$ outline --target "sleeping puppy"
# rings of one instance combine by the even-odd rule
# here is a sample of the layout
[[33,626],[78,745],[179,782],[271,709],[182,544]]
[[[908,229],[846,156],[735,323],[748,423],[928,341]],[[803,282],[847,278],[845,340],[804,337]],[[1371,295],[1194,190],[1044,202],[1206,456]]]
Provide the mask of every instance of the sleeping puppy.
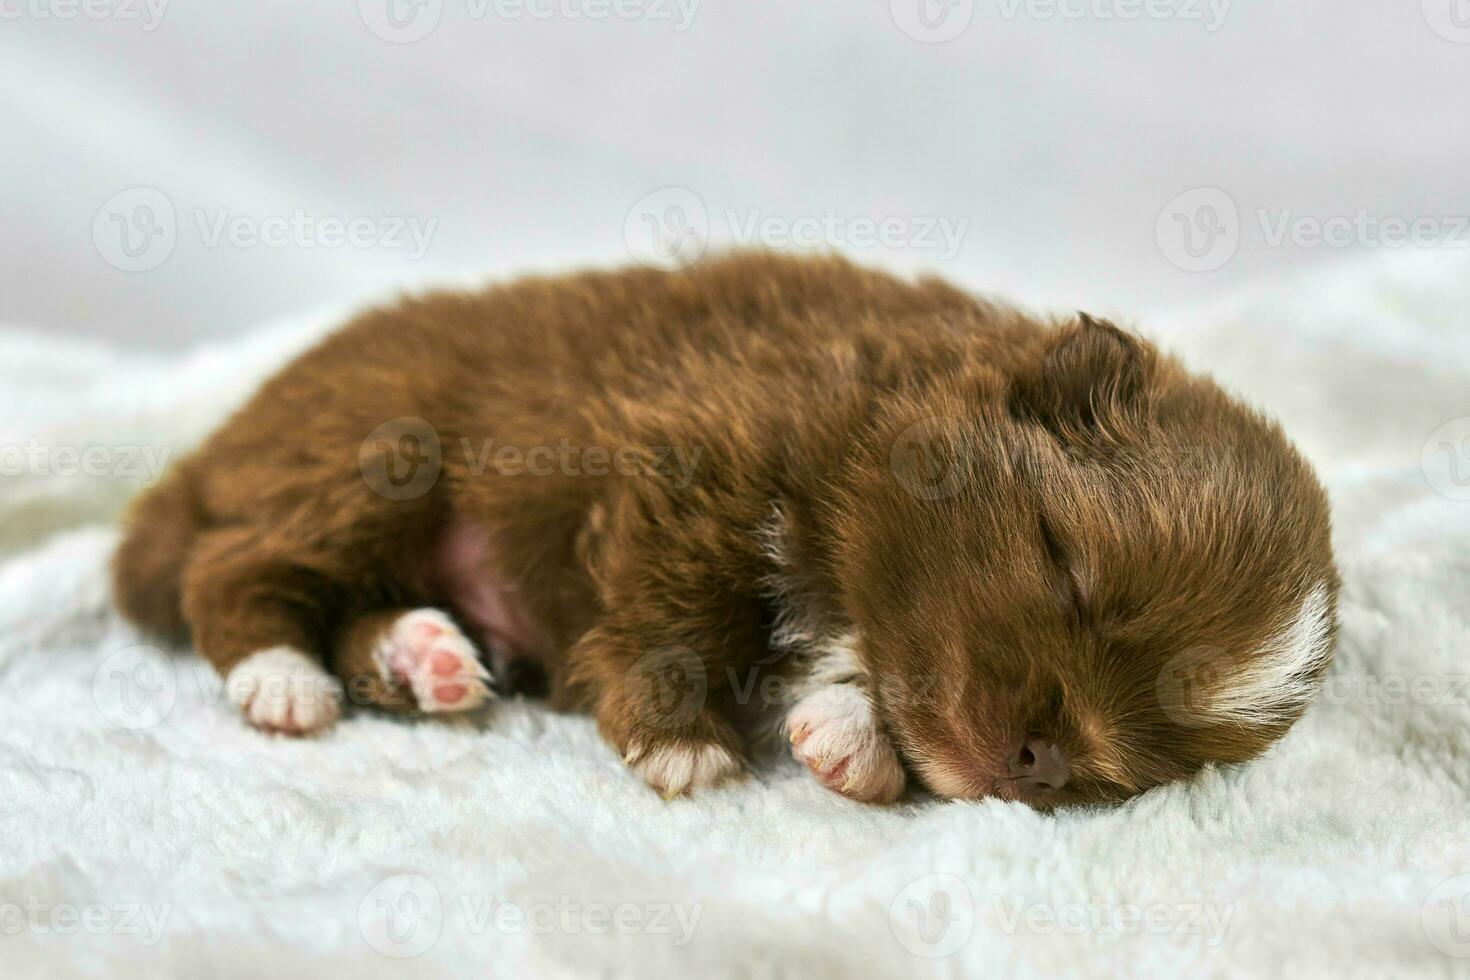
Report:
[[725,256],[676,273],[639,270],[523,280],[475,293],[437,293],[365,313],[289,366],[135,506],[115,563],[116,597],[130,619],[156,632],[187,636],[225,677],[230,698],[261,729],[306,735],[332,725],[344,701],[429,713],[474,709],[497,687],[542,685],[554,705],[587,710],[628,765],[666,796],[707,787],[742,771],[748,738],[769,718],[820,782],[857,800],[895,801],[910,775],[942,797],[1016,799],[1038,807],[1120,800],[1213,763],[1247,761],[1274,743],[1303,711],[1332,656],[1337,590],[1324,491],[1275,425],[1131,334],[1089,316],[1043,322],[929,279],[914,284],[844,262],[758,253]]

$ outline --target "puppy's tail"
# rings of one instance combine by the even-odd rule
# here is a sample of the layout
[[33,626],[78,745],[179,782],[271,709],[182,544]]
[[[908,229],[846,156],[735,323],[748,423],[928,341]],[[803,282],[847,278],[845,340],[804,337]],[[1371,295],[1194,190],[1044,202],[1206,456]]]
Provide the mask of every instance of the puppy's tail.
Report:
[[179,465],[169,472],[159,484],[146,492],[133,503],[125,520],[123,539],[112,560],[113,593],[119,609],[131,621],[151,633],[171,639],[183,639],[188,631],[182,608],[182,576],[196,536],[207,523],[188,469]]

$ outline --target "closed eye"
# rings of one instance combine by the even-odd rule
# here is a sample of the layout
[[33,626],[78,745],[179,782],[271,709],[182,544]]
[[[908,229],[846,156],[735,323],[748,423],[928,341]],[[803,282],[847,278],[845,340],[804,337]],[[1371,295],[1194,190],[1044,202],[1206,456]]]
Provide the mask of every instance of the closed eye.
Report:
[[1052,572],[1051,576],[1060,607],[1065,614],[1079,622],[1084,621],[1087,617],[1085,596],[1074,566],[1054,531],[1044,516],[1039,519],[1039,527],[1042,546]]

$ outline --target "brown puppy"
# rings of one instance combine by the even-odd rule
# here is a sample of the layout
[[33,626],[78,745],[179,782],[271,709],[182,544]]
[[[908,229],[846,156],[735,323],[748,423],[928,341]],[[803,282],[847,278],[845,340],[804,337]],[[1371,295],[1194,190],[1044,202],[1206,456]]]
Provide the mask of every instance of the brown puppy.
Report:
[[826,785],[858,799],[890,802],[903,792],[906,766],[934,792],[953,797],[1003,796],[1041,806],[1120,799],[1213,762],[1249,760],[1282,735],[1303,710],[1332,655],[1337,591],[1326,500],[1311,471],[1274,425],[1132,335],[1089,317],[1042,323],[931,280],[913,284],[835,260],[744,253],[669,273],[640,270],[525,280],[473,294],[438,293],[364,314],[275,377],[209,441],[138,502],[115,564],[118,602],[134,621],[158,631],[190,634],[252,723],[304,734],[333,722],[342,698],[432,712],[474,707],[488,695],[481,650],[499,682],[542,672],[554,704],[590,709],[610,743],[655,787],[672,795],[739,772],[750,708],[774,709],[796,753]]

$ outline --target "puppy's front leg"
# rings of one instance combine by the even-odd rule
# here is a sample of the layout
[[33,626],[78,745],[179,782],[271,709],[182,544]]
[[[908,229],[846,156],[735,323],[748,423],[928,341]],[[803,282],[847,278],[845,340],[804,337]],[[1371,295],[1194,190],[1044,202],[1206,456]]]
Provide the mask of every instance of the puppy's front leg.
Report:
[[583,687],[603,735],[635,771],[667,798],[713,785],[739,773],[743,763],[742,743],[730,719],[736,705],[732,681],[767,654],[758,582],[760,551],[736,502],[724,501],[718,515],[688,506],[688,497],[671,497],[659,486],[630,486],[606,510],[599,504],[588,523],[593,530],[584,552],[603,612],[599,622],[568,652],[573,682]]
[[824,786],[858,801],[890,804],[902,795],[907,777],[873,706],[870,675],[856,655],[857,636],[851,633],[815,643],[796,688],[797,696],[785,718],[784,727],[794,754]]
[[578,645],[579,655],[602,659],[604,676],[594,709],[600,731],[631,768],[666,799],[717,784],[739,773],[743,764],[742,742],[722,707],[728,692],[713,688],[709,661],[692,647],[675,644],[644,650],[644,643],[628,638],[615,639],[606,630],[595,630]]

